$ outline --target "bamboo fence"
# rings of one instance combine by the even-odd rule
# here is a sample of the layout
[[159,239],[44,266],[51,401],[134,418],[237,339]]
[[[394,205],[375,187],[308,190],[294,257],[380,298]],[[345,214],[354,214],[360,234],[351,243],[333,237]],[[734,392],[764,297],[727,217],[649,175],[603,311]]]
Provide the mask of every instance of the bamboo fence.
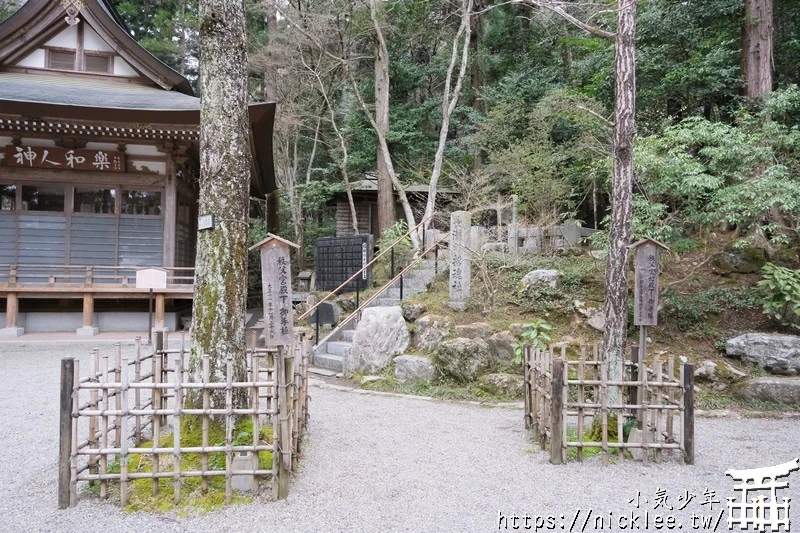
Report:
[[[251,478],[251,492],[258,492],[264,479],[274,497],[285,498],[288,494],[289,475],[299,454],[308,419],[307,377],[309,341],[299,327],[291,347],[256,348],[251,342],[246,354],[246,376],[244,381],[234,381],[234,365],[230,356],[221,371],[212,372],[210,355],[202,358],[199,380],[189,380],[188,354],[183,347],[170,350],[163,334],[157,333],[150,353],[143,353],[140,339],[136,338],[134,358],[123,357],[120,344],[114,344],[112,354],[102,354],[99,349],[92,350],[89,373],[81,375],[78,359],[62,359],[59,476],[59,509],[76,505],[79,482],[98,484],[100,498],[108,498],[112,488],[118,490],[121,506],[128,504],[131,482],[141,479],[152,479],[152,495],[156,496],[165,486],[160,480],[172,480],[174,503],[180,503],[182,482],[188,478],[201,478],[201,489],[207,489],[211,478],[224,475],[226,503],[231,501],[235,476],[244,476],[245,483]],[[190,445],[181,439],[182,422],[187,416],[201,421],[201,443]],[[249,418],[253,433],[242,442],[233,434],[236,423]],[[224,424],[225,442],[210,442],[210,427],[216,423]],[[265,451],[272,452],[272,469],[258,469],[258,454]],[[188,470],[181,463],[188,453],[200,458],[200,469]],[[151,471],[143,471],[128,462],[134,454],[149,461]],[[247,390],[247,405],[234,405],[234,391]],[[188,394],[198,399],[201,405],[186,408],[185,399]],[[262,428],[272,427],[272,441],[262,438]],[[224,394],[224,406],[213,405],[212,397]],[[249,459],[243,469],[235,459],[236,454]],[[213,465],[211,459],[224,453],[224,468],[218,460]]]
[[[599,357],[599,346],[571,346],[562,344],[542,350],[526,345],[524,352],[524,374],[525,426],[544,450],[549,447],[551,463],[560,465],[568,460],[568,449],[576,448],[575,457],[581,463],[589,451],[600,453],[603,463],[607,465],[613,452],[620,463],[627,459],[625,451],[635,460],[660,462],[667,456],[679,455],[681,462],[692,465],[694,461],[694,424],[693,369],[692,364],[684,363],[677,368],[674,356],[654,359],[651,364],[636,362],[637,347],[633,348],[631,361],[619,360],[615,373],[609,374],[609,364]],[[635,426],[640,436],[634,439],[624,435]]]

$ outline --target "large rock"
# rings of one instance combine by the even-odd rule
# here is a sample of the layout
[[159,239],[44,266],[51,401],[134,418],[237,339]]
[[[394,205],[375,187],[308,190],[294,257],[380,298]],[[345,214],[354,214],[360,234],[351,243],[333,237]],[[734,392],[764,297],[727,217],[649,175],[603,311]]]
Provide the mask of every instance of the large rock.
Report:
[[759,271],[767,261],[765,250],[758,247],[746,247],[741,249],[724,252],[715,257],[712,265],[719,271],[725,273],[754,273]]
[[714,382],[717,378],[717,364],[709,360],[704,360],[694,371],[694,376],[697,382]]
[[482,339],[455,338],[441,342],[434,353],[434,364],[441,373],[461,382],[470,382],[489,369],[491,360],[487,343]]
[[800,378],[758,377],[737,385],[732,391],[734,395],[742,399],[787,404],[791,404],[800,405]]
[[395,370],[395,377],[400,381],[416,380],[429,382],[433,380],[435,376],[435,371],[431,360],[427,357],[415,355],[402,355],[394,358]]
[[449,319],[439,315],[430,314],[420,318],[415,322],[414,329],[414,346],[418,349],[428,351],[434,351],[441,342],[451,335],[452,329],[452,324]]
[[749,333],[728,340],[726,346],[726,352],[728,356],[737,357],[749,362],[757,364],[770,373],[782,375],[800,375],[800,336],[788,335],[769,335],[761,333]]
[[514,352],[513,344],[518,340],[508,331],[501,331],[490,336],[487,341],[489,348],[491,358],[494,365],[501,369],[505,370],[509,369],[513,366]]
[[489,374],[482,376],[478,379],[478,387],[495,396],[511,398],[522,398],[523,394],[523,376],[503,373],[497,373],[495,374]]
[[475,323],[455,326],[455,337],[471,338],[480,338],[487,339],[491,333],[491,327],[488,323],[482,322],[477,322]]
[[526,290],[534,285],[543,284],[550,286],[552,288],[557,288],[560,282],[561,273],[556,270],[545,270],[541,269],[531,271],[522,278],[521,283]]
[[409,345],[410,335],[400,307],[373,307],[364,309],[354,334],[347,369],[348,373],[376,373],[386,366],[394,357],[405,352]]

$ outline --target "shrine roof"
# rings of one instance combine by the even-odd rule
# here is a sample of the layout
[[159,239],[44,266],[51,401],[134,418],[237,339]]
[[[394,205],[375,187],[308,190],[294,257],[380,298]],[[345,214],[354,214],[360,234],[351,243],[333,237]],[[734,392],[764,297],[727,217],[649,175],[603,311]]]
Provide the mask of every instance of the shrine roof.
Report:
[[112,79],[107,80],[85,77],[62,75],[57,76],[51,75],[9,72],[0,72],[0,110],[14,102],[17,106],[24,103],[50,104],[108,109],[108,108],[121,109],[161,111],[199,110],[200,99],[177,91],[167,91],[159,88],[138,83],[127,83]]

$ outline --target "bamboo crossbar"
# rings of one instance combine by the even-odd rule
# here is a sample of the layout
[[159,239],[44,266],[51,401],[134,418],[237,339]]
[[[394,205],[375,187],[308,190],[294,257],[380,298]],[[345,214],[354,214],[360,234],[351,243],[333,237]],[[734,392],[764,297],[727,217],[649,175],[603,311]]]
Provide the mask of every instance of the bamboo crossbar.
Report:
[[675,404],[614,404],[588,403],[566,402],[564,406],[568,408],[595,409],[605,408],[611,410],[618,410],[622,411],[629,410],[649,409],[658,410],[672,410],[679,411],[683,409],[682,406]]
[[[251,445],[223,446],[206,446],[184,447],[180,447],[180,453],[225,453],[229,452],[234,453],[246,452],[275,451],[277,448],[273,445],[262,444],[255,446]],[[128,447],[127,454],[151,455],[168,454],[175,454],[175,447]],[[115,447],[110,448],[89,448],[79,449],[77,455],[113,455],[121,453],[121,448]]]
[[[599,380],[576,380],[568,379],[566,382],[567,385],[575,385],[592,386],[605,385],[611,387],[625,387],[632,386],[637,387],[643,385],[642,381],[633,381],[629,380],[625,381]],[[676,381],[647,381],[647,387],[656,388],[660,387],[665,388],[681,388],[681,384]]]
[[[131,389],[141,389],[150,390],[155,389],[174,390],[176,384],[174,383],[130,383],[124,388]],[[229,386],[224,383],[209,383],[181,382],[180,388],[193,389],[207,389],[214,390],[225,389]],[[81,384],[79,389],[84,390],[100,389],[123,390],[122,384],[118,382],[105,382],[103,383],[97,383]],[[273,381],[261,381],[257,382],[232,382],[231,388],[275,387],[276,383]]]
[[571,447],[575,448],[584,447],[600,448],[604,446],[610,448],[633,449],[671,449],[680,450],[681,448],[680,444],[676,443],[635,443],[606,441],[606,443],[585,441],[568,441],[563,444],[567,447]]
[[[139,472],[126,474],[128,479],[167,479],[176,477],[175,473],[170,472]],[[204,477],[227,476],[226,471],[222,470],[209,470],[205,471],[199,470],[194,471],[179,471],[178,478]],[[83,474],[78,477],[78,481],[106,481],[121,480],[121,474]],[[266,477],[275,475],[271,470],[237,470],[234,475],[250,475]]]
[[[175,408],[162,408],[160,409],[136,409],[120,410],[114,409],[102,410],[98,409],[90,410],[83,410],[79,411],[78,416],[119,417],[124,416],[167,416],[176,414]],[[277,411],[269,409],[242,408],[222,409],[188,409],[180,408],[179,415],[200,416],[227,415],[277,415]]]

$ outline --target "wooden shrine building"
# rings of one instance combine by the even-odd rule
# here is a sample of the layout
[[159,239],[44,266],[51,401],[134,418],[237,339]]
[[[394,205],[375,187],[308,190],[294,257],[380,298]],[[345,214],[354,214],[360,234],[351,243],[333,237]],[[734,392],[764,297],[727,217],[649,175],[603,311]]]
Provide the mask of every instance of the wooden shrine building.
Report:
[[[177,328],[181,314],[190,312],[197,223],[199,102],[187,79],[162,63],[134,41],[109,0],[30,0],[0,26],[0,300],[6,312],[0,314],[0,335],[18,335],[25,331],[70,331],[90,335],[99,331],[143,331],[148,328],[147,307],[150,290],[136,287],[136,272],[147,267],[166,270],[166,287],[156,289],[156,327]],[[250,195],[261,198],[275,189],[271,142],[275,103],[250,105],[251,145],[254,157]]]

